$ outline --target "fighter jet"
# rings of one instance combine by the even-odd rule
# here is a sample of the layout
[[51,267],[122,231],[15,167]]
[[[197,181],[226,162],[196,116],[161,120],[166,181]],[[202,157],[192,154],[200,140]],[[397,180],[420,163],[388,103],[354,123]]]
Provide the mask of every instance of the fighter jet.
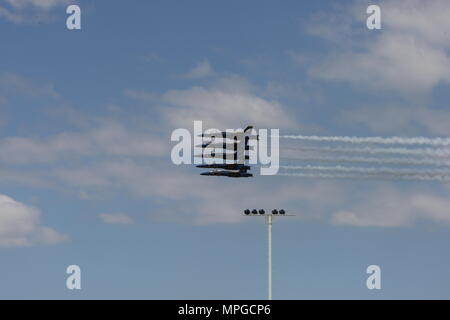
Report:
[[232,163],[234,164],[212,164],[198,165],[195,167],[199,168],[214,169],[235,170],[242,170],[240,169],[246,170],[250,170],[251,168],[250,166],[242,164]]
[[[201,145],[197,145],[197,147],[198,147],[207,148],[205,147],[212,148],[217,148],[227,150],[235,150],[237,149],[236,144],[232,143],[205,143]],[[245,144],[244,150],[248,151],[254,149],[247,144],[246,146]]]
[[[249,139],[258,139],[258,136],[250,136],[249,130],[253,129],[253,126],[248,126],[242,131],[232,133],[228,132],[208,133],[200,135],[204,138],[211,138],[210,140],[197,147],[202,147],[203,151],[201,155],[194,155],[194,157],[222,159],[235,162],[233,163],[215,163],[211,164],[197,165],[198,168],[202,168],[215,169],[199,174],[205,176],[222,176],[234,178],[244,178],[253,177],[253,174],[246,172],[252,168],[248,165],[245,165],[245,160],[249,160],[249,155],[245,153],[253,148],[248,146]],[[206,153],[204,148],[213,148],[212,153]],[[218,142],[214,138],[222,139],[222,143]],[[217,149],[222,149],[222,151],[217,152]]]
[[[206,158],[225,159],[237,158],[237,153],[220,153],[216,154],[214,153],[210,153],[212,154],[202,155],[195,155],[195,157],[200,158]],[[245,155],[245,160],[249,160],[249,156],[247,155]]]
[[[211,138],[213,137],[220,138],[233,137],[231,136],[235,133],[229,132],[217,132],[215,133],[205,133],[201,134],[201,137]],[[253,126],[249,125],[251,126],[248,126],[244,129],[243,133],[247,132],[249,130],[253,129]]]
[[253,177],[253,174],[247,172],[247,170],[230,171],[222,170],[212,170],[214,171],[205,172],[200,174],[200,175],[207,176],[224,176],[234,178],[244,178]]

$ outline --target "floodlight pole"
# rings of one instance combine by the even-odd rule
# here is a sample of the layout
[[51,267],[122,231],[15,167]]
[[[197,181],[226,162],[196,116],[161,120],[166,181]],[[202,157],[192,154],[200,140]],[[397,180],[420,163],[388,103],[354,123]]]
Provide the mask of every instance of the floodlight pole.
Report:
[[268,227],[268,300],[272,300],[272,228],[274,216],[280,216],[278,217],[287,216],[296,216],[291,214],[286,214],[284,209],[279,210],[275,209],[270,213],[266,214],[264,209],[256,210],[258,209],[249,210],[251,209],[247,209],[243,211],[245,216],[260,216],[258,217],[264,216]]
[[265,216],[267,217],[268,231],[268,300],[272,300],[272,215],[268,214],[270,215]]

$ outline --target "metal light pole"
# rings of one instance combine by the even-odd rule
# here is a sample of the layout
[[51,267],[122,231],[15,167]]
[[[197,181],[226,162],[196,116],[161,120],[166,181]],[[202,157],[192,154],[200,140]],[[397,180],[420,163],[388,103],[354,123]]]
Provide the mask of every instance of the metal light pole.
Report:
[[292,216],[294,215],[287,215],[283,209],[280,210],[274,209],[271,213],[265,214],[265,210],[262,209],[258,210],[254,209],[252,210],[247,209],[243,212],[247,216],[263,216],[266,218],[266,222],[268,226],[268,300],[272,300],[272,234],[273,216]]
[[268,300],[272,300],[272,215],[268,215],[267,217],[268,231]]

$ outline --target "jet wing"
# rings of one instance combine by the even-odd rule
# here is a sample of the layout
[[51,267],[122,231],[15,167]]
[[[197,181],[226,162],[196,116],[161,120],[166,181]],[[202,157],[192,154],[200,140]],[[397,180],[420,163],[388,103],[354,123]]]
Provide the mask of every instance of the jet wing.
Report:
[[232,163],[234,164],[211,164],[199,165],[195,166],[198,168],[215,169],[235,170],[251,170],[251,167],[247,165]]
[[[212,148],[229,150],[235,150],[235,144],[231,143],[209,143],[211,144],[206,143],[204,144],[196,146],[198,147],[207,148],[205,147]],[[245,150],[249,150],[251,149],[249,145],[245,146]]]
[[[205,133],[198,136],[205,138],[225,139],[230,140],[228,141],[233,142],[234,137],[237,137],[239,142],[240,136],[243,136],[243,133],[231,133],[221,132],[219,133]],[[245,135],[245,138],[247,139],[256,140],[254,139],[259,140],[259,135]]]
[[208,133],[204,133],[200,136],[203,137],[222,137],[224,138],[228,136],[229,137],[237,136],[241,136],[246,132],[249,130],[253,129],[253,126],[249,125],[243,131],[225,132]]
[[218,171],[214,171],[204,172],[199,175],[208,176],[224,176],[234,178],[242,178],[253,177],[253,174],[249,173],[248,173],[245,171],[229,171],[222,170]]
[[[211,158],[228,160],[232,160],[235,158],[236,154],[237,153],[223,153],[217,154],[211,153],[213,154],[199,155],[195,155],[195,157],[200,158]],[[245,160],[249,160],[249,155],[245,155]]]

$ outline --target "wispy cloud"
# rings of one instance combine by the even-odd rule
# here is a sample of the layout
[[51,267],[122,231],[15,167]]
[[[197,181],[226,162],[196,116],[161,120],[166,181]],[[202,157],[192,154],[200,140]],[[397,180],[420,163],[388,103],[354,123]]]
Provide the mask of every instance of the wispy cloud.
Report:
[[440,223],[450,224],[450,214],[447,209],[450,207],[450,201],[445,198],[419,193],[407,193],[391,188],[376,190],[367,201],[355,203],[347,209],[334,212],[331,218],[332,223],[340,225],[349,225],[367,227],[402,227],[409,226],[418,220],[423,219],[428,219]]
[[130,224],[134,223],[133,219],[129,216],[125,214],[121,213],[103,213],[98,215],[100,216],[99,217],[102,221],[103,222],[107,224]]
[[[302,208],[302,217],[343,224],[346,220],[336,212],[351,212],[361,220],[361,216],[365,211],[359,199],[369,200],[374,194],[361,194],[355,199],[358,184],[329,183],[304,180],[287,181],[278,176],[255,184],[253,180],[237,182],[231,179],[223,180],[218,184],[216,179],[205,179],[186,167],[175,167],[167,158],[171,144],[168,136],[157,135],[152,127],[126,126],[126,118],[116,120],[97,121],[94,126],[84,126],[80,131],[66,131],[41,137],[13,136],[0,139],[1,148],[8,151],[0,160],[5,167],[0,174],[4,182],[70,191],[94,197],[98,195],[120,193],[160,203],[161,209],[151,213],[152,218],[198,224],[221,223],[233,223],[245,221],[240,212],[247,207],[254,207],[255,202],[262,207]],[[290,116],[289,109],[277,101],[263,98],[247,80],[238,76],[217,78],[208,84],[185,89],[169,90],[160,95],[128,90],[126,96],[157,106],[153,115],[161,126],[166,128],[191,127],[193,120],[204,120],[207,127],[234,128],[238,125],[253,124],[258,127],[298,128],[298,123]],[[436,221],[435,202],[424,202],[416,207],[417,215]],[[98,218],[111,223],[126,222],[126,218],[109,213]],[[383,225],[402,225],[388,220]],[[425,191],[417,195],[429,197],[429,192]],[[352,223],[361,226],[368,223]],[[436,196],[436,201],[445,200]]]
[[18,165],[50,163],[58,163],[72,159],[84,159],[96,157],[120,156],[137,157],[157,157],[166,154],[168,147],[159,137],[153,136],[129,129],[118,123],[114,122],[107,122],[97,128],[88,130],[83,132],[63,132],[53,136],[45,138],[11,137],[0,139],[0,148],[4,151],[0,157],[0,162]]
[[162,112],[167,121],[173,125],[186,127],[187,125],[191,126],[194,120],[203,120],[205,126],[219,128],[235,128],[237,124],[244,127],[249,124],[253,124],[260,127],[268,127],[277,128],[282,127],[287,128],[295,126],[296,122],[288,114],[287,108],[280,103],[274,100],[267,100],[254,93],[250,84],[243,78],[236,76],[222,78],[208,86],[195,86],[189,89],[181,90],[170,90],[162,95],[162,102],[167,106]]
[[[53,9],[60,8],[67,5],[76,3],[78,1],[62,0],[3,0],[4,4],[0,5],[0,17],[16,24],[24,24],[48,22],[52,21],[53,15]],[[65,11],[61,11],[61,14],[65,14]]]
[[312,66],[309,73],[313,77],[328,80],[348,82],[357,87],[388,90],[397,92],[407,95],[421,93],[427,93],[437,85],[443,83],[450,84],[450,57],[448,53],[450,35],[443,30],[449,30],[450,2],[443,0],[424,1],[410,0],[384,1],[381,5],[383,30],[375,31],[364,30],[364,9],[361,3],[356,3],[351,7],[346,7],[347,15],[336,13],[326,14],[326,19],[314,19],[309,28],[311,34],[325,39],[333,47],[333,52],[319,63]]
[[409,133],[415,134],[425,132],[435,135],[450,136],[450,128],[448,124],[450,122],[450,110],[447,108],[431,108],[424,106],[414,106],[416,105],[398,103],[398,104],[375,105],[369,106],[361,106],[344,110],[338,115],[338,121],[350,125],[363,125],[372,132],[393,134],[400,133],[404,134]]
[[28,206],[0,193],[0,247],[27,247],[37,245],[51,245],[59,243],[67,239],[67,237],[51,228],[42,225],[40,221],[40,213],[38,209]]
[[51,83],[39,83],[27,77],[17,73],[8,72],[0,73],[0,92],[4,95],[18,94],[27,96],[36,97],[46,97],[55,98],[59,97],[53,84]]
[[209,77],[215,74],[214,70],[210,64],[207,60],[203,60],[194,67],[193,69],[186,73],[181,75],[182,78],[193,79],[199,79]]

